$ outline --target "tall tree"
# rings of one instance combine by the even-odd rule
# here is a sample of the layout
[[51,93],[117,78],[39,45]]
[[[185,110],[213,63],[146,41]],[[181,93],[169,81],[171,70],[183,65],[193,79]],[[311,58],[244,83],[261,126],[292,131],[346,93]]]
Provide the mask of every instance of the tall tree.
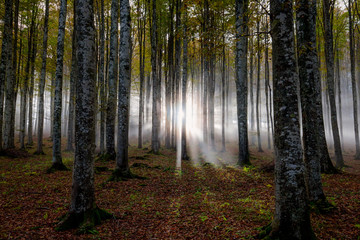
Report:
[[333,40],[333,33],[332,24],[333,18],[334,0],[323,0],[323,17],[324,29],[325,47],[326,71],[327,87],[329,96],[331,124],[333,136],[335,152],[336,165],[339,169],[344,166],[344,162],[342,152],[338,124],[337,119],[337,115],[335,98],[335,94],[334,87],[335,89],[334,76],[334,63]]
[[121,178],[128,178],[132,176],[130,170],[128,159],[128,147],[129,119],[130,97],[131,65],[131,30],[130,7],[129,0],[120,0],[120,34],[119,57],[119,65],[118,112],[118,126],[117,145],[116,168],[112,175],[113,180],[121,180]]
[[247,49],[248,45],[247,41],[248,27],[248,0],[236,0],[235,6],[236,16],[236,51],[236,81],[237,103],[237,109],[238,131],[239,143],[238,141],[239,149],[239,155],[238,164],[241,166],[250,164],[249,156],[248,141],[247,116],[247,93],[248,95],[247,86]]
[[259,108],[260,108],[261,95],[260,88],[260,81],[261,57],[260,38],[260,19],[258,19],[257,22],[257,76],[256,95],[256,120],[257,130],[258,150],[259,152],[263,152],[262,147],[260,131],[261,113]]
[[320,82],[320,73],[318,67],[318,62],[316,46],[316,0],[298,0],[296,8],[297,34],[298,66],[299,70],[300,87],[303,133],[304,155],[304,159],[306,170],[306,181],[309,200],[315,204],[322,206],[326,201],[321,182],[320,158],[321,150],[319,142],[319,130],[318,119],[321,114],[322,116],[322,110],[319,103],[315,101],[317,95],[322,95],[315,86]]
[[157,45],[158,47],[157,40],[157,19],[156,4],[156,0],[152,0],[152,14],[151,37],[151,60],[152,70],[153,92],[152,118],[152,151],[156,154],[158,154],[160,149],[160,140],[159,136],[160,132],[160,119],[159,119],[161,108],[160,100],[161,94],[159,86],[160,86],[159,80],[157,74],[157,62],[156,64],[157,56]]
[[[11,113],[13,112],[14,104],[13,97],[14,87],[12,75],[9,73],[12,71],[12,67],[10,63],[12,58],[12,34],[13,0],[5,0],[5,6],[4,27],[2,35],[3,36],[2,41],[1,55],[0,70],[0,150],[2,149],[6,150],[14,146],[9,140],[11,129]],[[6,94],[5,111],[3,111],[4,93],[4,89],[6,85]],[[5,112],[4,127],[4,140],[2,136],[3,112]]]
[[100,12],[100,37],[99,58],[98,75],[99,80],[98,78],[100,93],[100,109],[100,136],[99,134],[100,140],[100,153],[103,154],[105,149],[104,137],[105,135],[105,67],[104,69],[105,61],[105,27],[104,6],[104,0],[101,0],[100,3],[101,7]]
[[118,0],[112,0],[111,7],[111,20],[110,51],[109,68],[108,91],[107,111],[106,120],[106,154],[109,159],[115,160],[116,156],[115,147],[115,123],[116,111],[113,110],[116,109],[117,80],[118,70],[118,18],[119,7]]
[[293,5],[291,0],[271,0],[270,2],[273,55],[274,102],[275,138],[276,155],[275,166],[275,215],[271,227],[270,237],[278,239],[315,239],[310,222],[310,217],[307,203],[304,176],[305,169],[302,159],[302,155],[298,108],[297,87],[297,77],[295,54],[294,50]]
[[48,171],[50,172],[56,170],[63,170],[67,169],[62,161],[61,150],[61,125],[62,103],[62,93],[63,71],[64,45],[65,31],[66,18],[67,4],[67,0],[60,0],[59,26],[58,30],[57,47],[56,69],[55,78],[55,86],[54,105],[53,128],[52,136],[53,146],[53,151],[52,166]]
[[146,14],[140,3],[140,0],[137,0],[137,4],[138,18],[137,22],[138,26],[138,30],[139,54],[139,61],[140,79],[140,83],[139,104],[139,119],[138,140],[138,148],[142,148],[143,142],[143,131],[144,109],[144,95],[145,73],[145,45],[145,40],[146,38],[145,33],[146,17],[145,19]]
[[72,228],[80,227],[80,232],[85,232],[90,230],[102,220],[112,217],[112,215],[96,207],[95,198],[94,171],[95,137],[95,119],[96,85],[95,44],[95,32],[93,6],[93,0],[76,0],[76,10],[75,14],[77,26],[76,37],[77,65],[78,73],[77,77],[76,96],[75,139],[75,156],[73,177],[70,210],[58,225],[56,230],[66,230]]
[[30,75],[29,94],[29,98],[28,117],[28,140],[27,144],[30,146],[34,145],[33,144],[33,102],[34,88],[35,68],[35,63],[37,52],[37,30],[35,24],[34,25],[34,31],[32,43],[33,44],[31,54],[31,64]]
[[359,134],[358,113],[358,102],[356,85],[355,72],[355,58],[354,25],[354,21],[352,13],[352,0],[348,0],[348,4],[349,32],[349,50],[350,56],[351,78],[352,94],[353,100],[353,113],[354,121],[355,143],[356,151],[355,155],[355,159],[360,159],[360,147]]
[[46,0],[45,3],[44,29],[43,37],[42,60],[42,64],[40,78],[39,86],[38,105],[38,113],[37,120],[38,118],[37,135],[37,147],[36,154],[44,154],[42,146],[43,144],[43,138],[44,116],[44,92],[45,88],[46,72],[47,55],[48,37],[48,32],[49,10],[49,0]]
[[[73,152],[74,150],[73,146],[74,140],[74,127],[75,121],[74,123],[75,111],[75,99],[76,87],[77,71],[76,66],[77,68],[76,57],[76,19],[74,18],[72,38],[72,51],[71,62],[70,83],[70,89],[69,104],[68,125],[67,138],[67,142],[66,151],[68,151]],[[74,14],[76,11],[76,5],[74,1]]]
[[188,37],[187,20],[188,22],[187,15],[187,6],[185,2],[184,7],[184,11],[183,32],[183,62],[182,83],[182,114],[183,112],[182,121],[181,143],[181,159],[183,160],[187,160],[188,158],[187,150],[186,123],[186,115],[187,117],[186,110],[187,89],[188,69]]

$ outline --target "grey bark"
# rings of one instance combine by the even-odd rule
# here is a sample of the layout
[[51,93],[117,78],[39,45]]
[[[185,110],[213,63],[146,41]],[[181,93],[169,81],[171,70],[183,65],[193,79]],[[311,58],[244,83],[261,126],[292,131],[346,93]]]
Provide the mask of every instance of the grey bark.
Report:
[[[270,120],[271,116],[271,112],[269,112],[269,93],[270,87],[269,60],[269,49],[268,44],[269,44],[267,31],[268,32],[269,31],[268,26],[268,19],[266,16],[265,21],[265,44],[265,91],[266,105],[267,125],[268,145],[268,149],[271,149],[271,137],[270,130],[272,127],[271,121]],[[271,100],[270,103],[271,105]]]
[[355,159],[360,159],[360,149],[359,134],[358,113],[358,101],[356,84],[355,71],[355,48],[354,35],[353,30],[354,32],[354,26],[353,22],[354,20],[352,14],[352,1],[348,0],[349,30],[349,48],[350,56],[351,78],[352,95],[353,99],[353,111],[354,123],[355,143],[356,151],[355,155]]
[[61,125],[62,103],[62,93],[63,71],[64,44],[65,31],[66,17],[67,4],[67,0],[61,0],[60,3],[59,26],[58,30],[57,47],[56,71],[55,76],[55,86],[54,105],[53,128],[53,133],[52,137],[53,145],[53,157],[52,162],[54,167],[58,165],[59,166],[63,165],[62,161],[61,150]]
[[120,34],[119,57],[119,81],[118,104],[118,124],[117,147],[116,170],[117,171],[122,174],[126,174],[130,172],[128,161],[128,142],[129,120],[129,113],[130,81],[130,70],[131,72],[130,64],[131,32],[130,25],[131,21],[130,16],[130,9],[129,0],[120,0]]
[[21,91],[20,108],[20,130],[19,134],[20,146],[21,149],[25,149],[26,124],[26,112],[27,102],[30,72],[31,62],[31,56],[33,44],[32,43],[33,40],[35,15],[34,7],[33,5],[33,10],[31,18],[32,18],[30,27],[28,30],[28,44],[27,61],[25,69],[25,75],[22,83],[20,93]]
[[326,74],[328,91],[329,95],[330,109],[331,124],[333,136],[335,153],[336,167],[340,168],[344,166],[344,162],[342,154],[337,118],[337,114],[334,87],[335,89],[334,78],[334,58],[333,45],[332,22],[331,15],[333,11],[333,4],[329,3],[333,0],[323,0],[323,18],[324,28],[325,48],[326,70],[327,68]]
[[34,30],[32,44],[33,44],[31,56],[31,63],[30,78],[29,93],[28,122],[28,140],[27,144],[30,146],[34,145],[33,144],[33,103],[34,87],[35,67],[35,61],[37,53],[37,32],[35,24],[34,25]]
[[316,0],[298,0],[296,8],[297,32],[298,66],[299,70],[300,89],[302,118],[303,135],[304,153],[304,159],[306,170],[305,178],[307,186],[308,197],[311,202],[318,203],[326,200],[322,187],[321,179],[320,158],[321,150],[319,142],[319,131],[320,127],[318,123],[318,119],[322,114],[322,110],[319,103],[313,99],[322,94],[314,86],[320,82],[320,75],[318,67],[318,63],[316,45],[316,16],[317,12],[316,7]]
[[247,44],[248,22],[248,0],[236,0],[235,4],[236,18],[236,61],[236,82],[237,104],[237,111],[238,133],[239,143],[238,141],[239,151],[239,155],[238,164],[242,166],[250,164],[249,155],[248,139],[247,118],[247,96],[248,92],[247,87]]
[[58,225],[57,230],[64,230],[80,226],[80,230],[86,229],[86,231],[91,230],[95,224],[99,224],[101,220],[111,217],[104,211],[97,208],[95,201],[94,166],[95,138],[96,90],[96,65],[94,59],[96,58],[95,49],[95,32],[93,6],[93,0],[77,0],[75,14],[77,26],[76,41],[77,61],[78,77],[77,75],[76,98],[75,150],[75,156],[72,189],[70,209],[66,217]]
[[263,152],[261,140],[260,128],[261,116],[260,109],[259,111],[261,97],[260,86],[260,78],[261,58],[260,39],[260,20],[258,20],[257,23],[257,35],[258,33],[257,40],[257,78],[256,97],[256,118],[257,132],[258,150],[259,152]]
[[173,146],[174,148],[176,144],[177,134],[182,134],[179,132],[177,132],[180,124],[178,121],[178,116],[180,112],[179,101],[180,103],[181,69],[181,33],[181,16],[182,0],[174,0],[176,1],[175,8],[176,13],[175,22],[175,56],[174,67],[174,71],[173,98],[173,130],[172,128],[173,134],[172,133],[173,141]]
[[188,69],[188,39],[187,20],[188,22],[187,16],[187,12],[186,5],[184,5],[184,15],[183,36],[183,62],[182,83],[182,110],[183,114],[182,119],[182,123],[181,144],[181,159],[183,160],[187,160],[188,158],[187,149],[186,122],[186,107],[187,91]]
[[[73,152],[74,150],[73,146],[74,142],[74,129],[75,121],[74,123],[75,111],[75,99],[76,87],[77,71],[76,66],[77,68],[76,57],[76,18],[74,18],[73,30],[72,37],[72,55],[71,62],[70,83],[70,87],[69,106],[68,119],[67,138],[67,142],[66,151],[68,151]],[[74,13],[76,13],[76,5],[74,2]]]
[[306,190],[304,176],[305,170],[302,158],[301,142],[299,120],[297,90],[297,77],[294,43],[293,15],[292,11],[293,7],[291,0],[271,0],[270,2],[273,55],[274,102],[275,140],[276,155],[275,166],[275,215],[272,224],[271,238],[286,239],[300,239],[307,240],[315,238],[311,228],[310,219],[306,196]]
[[208,141],[208,93],[209,77],[210,79],[209,72],[209,59],[208,54],[209,56],[208,47],[209,43],[208,42],[208,30],[207,28],[209,20],[209,5],[208,0],[204,0],[204,15],[203,34],[205,35],[203,41],[204,60],[203,61],[204,70],[203,77],[203,130],[203,140],[206,144]]
[[140,81],[139,107],[139,119],[138,140],[138,148],[142,148],[143,142],[143,137],[142,135],[143,131],[144,109],[144,95],[145,73],[145,52],[146,54],[145,47],[145,38],[146,40],[145,33],[145,28],[146,22],[145,17],[146,13],[142,13],[142,11],[140,7],[140,0],[137,1],[138,12],[139,16],[138,17],[138,33],[139,49],[140,53],[139,57]]
[[106,127],[106,153],[110,159],[116,159],[115,144],[115,128],[116,108],[117,104],[116,103],[118,68],[118,21],[119,17],[118,13],[119,11],[119,7],[118,0],[112,0],[111,11],[111,23],[110,48],[109,71],[108,90],[109,92],[107,104]]
[[[13,96],[14,88],[13,79],[11,73],[12,69],[11,62],[12,56],[11,52],[12,48],[12,18],[13,0],[6,0],[5,5],[4,28],[2,34],[3,38],[2,39],[1,58],[0,67],[0,150],[2,149],[6,150],[14,146],[9,140],[11,129],[11,114],[13,111],[14,106],[13,102]],[[2,139],[3,114],[5,112],[4,121],[4,138]],[[5,110],[4,112],[4,94],[6,85],[6,93]]]
[[249,45],[250,51],[249,56],[250,54],[249,79],[250,77],[249,81],[250,87],[249,85],[250,97],[250,107],[251,105],[250,114],[250,119],[251,139],[251,145],[255,145],[255,116],[254,93],[254,80],[253,73],[254,69],[253,62],[254,48],[253,37],[250,31],[250,38]]
[[153,90],[153,94],[152,117],[152,149],[153,153],[158,154],[160,149],[160,140],[159,136],[160,130],[160,119],[159,119],[161,108],[160,101],[160,97],[159,80],[157,74],[157,62],[156,64],[157,56],[157,21],[156,4],[156,0],[152,0],[152,15],[151,38],[151,60],[152,70]]
[[174,72],[173,66],[174,42],[173,17],[174,5],[174,0],[171,0],[169,6],[169,20],[170,24],[169,28],[168,49],[168,59],[167,63],[168,69],[167,76],[167,80],[165,83],[166,93],[166,110],[165,131],[165,147],[170,149],[171,145],[171,126],[172,118],[175,116],[172,114],[171,103],[171,98],[173,97],[172,86],[174,80],[173,76]]
[[100,12],[100,34],[99,61],[99,70],[98,68],[99,80],[98,78],[99,83],[100,95],[99,94],[100,100],[100,107],[99,105],[100,113],[100,136],[99,134],[100,140],[100,153],[103,154],[105,150],[105,144],[104,140],[105,134],[105,70],[104,66],[105,64],[105,28],[104,7],[104,0],[101,0],[100,3],[101,7]]

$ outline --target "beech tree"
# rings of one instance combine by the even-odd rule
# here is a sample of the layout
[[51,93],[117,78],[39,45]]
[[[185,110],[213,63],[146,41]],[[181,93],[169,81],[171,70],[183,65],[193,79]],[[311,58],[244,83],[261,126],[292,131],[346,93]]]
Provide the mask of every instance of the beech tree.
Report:
[[47,171],[50,172],[56,170],[67,170],[66,166],[62,163],[61,146],[61,125],[62,103],[62,93],[63,71],[64,43],[65,33],[66,16],[67,4],[67,0],[60,0],[59,26],[57,44],[57,56],[56,63],[55,84],[54,107],[53,128],[52,132],[53,150],[52,167]]
[[[0,150],[2,149],[6,150],[14,146],[14,144],[10,142],[11,128],[11,114],[13,110],[14,106],[13,95],[14,87],[12,75],[11,76],[12,67],[10,63],[12,58],[12,19],[13,0],[5,0],[5,12],[3,33],[1,53],[0,72],[0,136]],[[3,115],[4,89],[6,85],[5,117],[4,120],[4,139],[2,132]]]
[[297,91],[297,74],[294,47],[293,12],[292,14],[293,4],[292,0],[271,0],[270,2],[273,56],[274,101],[275,143],[276,152],[275,169],[275,215],[268,233],[271,238],[286,239],[315,239],[311,226],[309,210],[307,205],[306,190],[304,176],[305,170],[302,158]]
[[245,165],[250,164],[249,156],[248,141],[247,114],[247,49],[248,45],[247,40],[248,26],[247,28],[248,20],[248,0],[236,0],[235,6],[236,8],[236,51],[236,75],[237,109],[238,130],[239,140],[239,155],[238,164],[241,166]]
[[94,166],[95,142],[96,85],[95,44],[95,32],[93,7],[93,0],[75,0],[76,8],[75,15],[77,26],[76,38],[77,66],[78,71],[76,85],[76,105],[75,128],[75,155],[71,199],[69,211],[60,222],[57,227],[57,230],[65,230],[79,227],[79,232],[87,232],[102,221],[113,216],[97,207],[95,201]]

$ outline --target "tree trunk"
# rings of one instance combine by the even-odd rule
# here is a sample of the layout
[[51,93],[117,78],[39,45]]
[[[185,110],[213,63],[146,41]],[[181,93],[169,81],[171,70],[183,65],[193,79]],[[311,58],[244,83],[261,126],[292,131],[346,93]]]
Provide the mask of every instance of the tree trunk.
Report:
[[[271,112],[269,112],[269,97],[270,83],[269,64],[269,49],[268,44],[269,44],[268,40],[268,36],[267,32],[269,31],[268,26],[268,19],[266,16],[265,21],[266,21],[265,26],[266,30],[265,31],[265,89],[266,107],[267,125],[268,145],[268,149],[271,149],[271,138],[270,129],[272,128],[272,124],[270,124]],[[271,105],[271,100],[270,103]]]
[[168,64],[167,80],[165,84],[166,92],[166,110],[165,131],[165,147],[170,149],[171,145],[171,124],[173,115],[171,110],[171,100],[173,92],[171,91],[173,82],[174,81],[173,76],[173,71],[174,39],[173,13],[174,9],[174,0],[171,0],[169,6],[169,21],[170,25],[169,28],[168,49],[168,60],[167,64]]
[[[67,144],[66,151],[68,151],[73,152],[74,150],[73,146],[74,140],[74,124],[75,124],[74,120],[75,112],[75,96],[76,90],[77,68],[76,70],[77,65],[76,52],[76,20],[74,17],[74,23],[72,37],[72,56],[71,63],[70,82],[70,86],[69,107],[68,125],[67,138]],[[74,14],[76,11],[76,4],[74,4]]]
[[54,107],[52,140],[53,142],[53,152],[52,167],[47,171],[59,170],[67,169],[66,168],[62,161],[61,150],[61,125],[62,103],[62,93],[63,71],[64,44],[65,31],[66,17],[67,4],[67,0],[61,0],[60,5],[59,24],[57,48],[56,70],[55,77],[55,84]]
[[118,104],[118,120],[117,151],[116,168],[114,173],[114,177],[118,177],[130,175],[130,170],[128,160],[128,141],[129,121],[129,117],[130,77],[130,70],[131,72],[130,64],[131,36],[130,21],[131,23],[130,14],[130,9],[129,0],[120,0],[120,21],[121,29],[120,33],[119,62],[119,81]]
[[355,70],[355,46],[353,28],[352,7],[352,1],[348,0],[348,4],[349,26],[349,45],[350,45],[349,49],[350,55],[351,77],[352,94],[353,100],[353,111],[354,121],[355,143],[356,151],[355,155],[355,159],[360,159],[360,150],[359,135],[358,114],[358,102],[356,85]]
[[257,35],[258,33],[257,40],[257,79],[256,98],[256,118],[257,132],[258,148],[258,152],[263,152],[262,148],[260,132],[261,115],[261,111],[259,110],[261,98],[260,85],[260,74],[261,60],[260,37],[260,20],[258,20],[257,23]]
[[139,118],[138,139],[138,148],[142,148],[143,144],[143,130],[144,108],[144,92],[145,72],[144,66],[145,64],[145,52],[146,54],[145,47],[145,38],[146,40],[145,31],[145,26],[146,22],[145,17],[145,13],[140,12],[142,11],[142,10],[140,6],[140,0],[138,0],[137,3],[139,17],[138,18],[138,31],[139,53],[140,51],[139,58],[140,81],[139,105]]
[[27,61],[25,69],[25,76],[21,85],[21,89],[20,112],[20,134],[19,132],[20,147],[21,149],[25,149],[25,145],[26,125],[26,112],[28,88],[30,71],[31,59],[31,54],[33,45],[32,45],[34,30],[35,18],[34,14],[35,15],[34,7],[33,5],[33,10],[31,24],[30,29],[28,29],[28,48]]
[[75,156],[73,178],[71,200],[70,208],[65,218],[58,225],[57,230],[65,230],[80,226],[80,231],[89,231],[102,220],[110,218],[111,214],[99,209],[96,205],[95,200],[94,169],[95,138],[96,90],[96,67],[94,59],[96,58],[95,51],[95,30],[93,14],[93,1],[89,0],[78,0],[76,3],[76,10],[75,14],[77,27],[76,36],[77,66],[78,72],[77,79],[76,94],[75,139]]
[[100,20],[100,43],[99,52],[100,50],[99,56],[100,54],[99,68],[98,73],[99,71],[99,77],[98,82],[99,80],[100,98],[100,107],[99,105],[100,113],[100,153],[103,154],[105,150],[105,144],[104,140],[105,134],[105,78],[104,80],[105,74],[104,70],[105,60],[105,28],[104,7],[104,0],[101,0],[100,3],[101,7],[100,12],[101,19]]
[[337,120],[337,115],[335,98],[334,87],[334,60],[333,45],[332,22],[331,16],[333,12],[333,6],[330,6],[330,0],[323,0],[323,19],[324,25],[325,49],[326,67],[327,85],[329,94],[331,122],[334,143],[336,164],[337,167],[340,168],[344,166],[344,161],[343,159],[339,132]]
[[236,0],[235,6],[236,10],[236,75],[237,110],[238,134],[239,141],[238,143],[239,149],[239,154],[238,165],[242,166],[250,164],[249,156],[248,141],[247,116],[247,49],[247,40],[248,26],[247,28],[248,18],[247,14],[248,10],[248,0]]
[[305,179],[307,186],[308,197],[310,201],[319,206],[326,201],[321,182],[320,157],[321,151],[319,141],[319,129],[318,120],[322,114],[322,111],[319,104],[314,99],[321,94],[315,86],[320,80],[320,75],[318,67],[318,63],[316,47],[316,0],[301,0],[297,2],[296,10],[297,30],[297,41],[299,74],[302,117],[304,154],[304,159],[306,170]]
[[300,133],[297,92],[297,76],[294,43],[292,1],[288,0],[271,0],[270,4],[273,53],[274,104],[275,136],[276,157],[275,164],[275,215],[271,227],[270,237],[281,239],[315,239],[310,222],[310,217],[307,203],[304,176],[305,169],[303,164]]
[[118,68],[118,21],[119,17],[118,15],[119,7],[118,0],[112,0],[111,11],[111,24],[110,47],[109,72],[109,76],[108,85],[109,92],[107,104],[106,132],[106,154],[108,158],[113,160],[116,159],[115,144],[115,133],[116,103]]
[[157,62],[156,64],[157,56],[157,21],[156,4],[156,0],[152,0],[152,4],[153,8],[152,11],[151,44],[151,60],[152,70],[153,90],[152,125],[152,149],[153,153],[158,154],[160,147],[160,140],[159,136],[160,130],[160,121],[159,117],[161,109],[160,101],[160,97],[159,80],[157,74]]
[[[2,149],[6,150],[13,147],[13,143],[11,143],[9,138],[11,134],[11,113],[13,112],[14,104],[13,96],[14,88],[14,84],[12,74],[9,73],[13,70],[11,64],[12,56],[12,18],[13,0],[6,0],[5,5],[4,28],[2,34],[1,63],[0,61],[0,150]],[[4,137],[2,139],[3,113],[5,113],[4,120]],[[4,110],[4,91],[6,85],[6,94],[5,111]]]
[[31,146],[33,145],[33,103],[34,87],[35,67],[35,61],[37,53],[37,32],[35,28],[35,23],[33,32],[34,30],[33,40],[32,44],[33,44],[31,56],[31,64],[30,77],[29,96],[29,102],[28,121],[28,145]]
[[49,0],[46,0],[45,5],[44,29],[43,40],[43,41],[42,64],[39,85],[38,106],[38,114],[37,139],[37,149],[36,154],[44,154],[42,146],[43,144],[43,138],[44,116],[44,92],[45,88],[46,72],[47,49],[48,42],[48,30],[49,8]]
[[187,13],[186,4],[184,4],[184,14],[183,35],[183,62],[182,83],[182,114],[183,112],[182,119],[182,123],[181,144],[181,159],[184,160],[188,160],[187,148],[186,129],[186,108],[187,90],[188,66],[188,51],[187,20]]
[[255,145],[255,117],[254,108],[255,110],[254,101],[254,79],[253,74],[254,68],[253,64],[254,46],[252,33],[250,31],[250,39],[249,43],[250,53],[250,58],[249,75],[250,81],[249,79],[250,89],[250,119],[251,139],[251,144],[252,146]]

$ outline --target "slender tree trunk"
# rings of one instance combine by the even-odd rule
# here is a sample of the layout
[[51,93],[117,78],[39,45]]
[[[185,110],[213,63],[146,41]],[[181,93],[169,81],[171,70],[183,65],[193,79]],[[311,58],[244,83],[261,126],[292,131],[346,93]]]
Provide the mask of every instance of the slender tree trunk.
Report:
[[153,153],[158,154],[160,149],[160,140],[159,136],[160,130],[160,119],[159,119],[161,108],[160,102],[160,98],[159,79],[157,75],[157,62],[156,64],[157,56],[157,45],[158,47],[157,40],[157,21],[156,4],[156,0],[152,0],[152,11],[151,44],[151,60],[152,70],[153,90],[153,94],[152,117],[152,149]]
[[342,102],[341,98],[342,94],[341,85],[341,78],[340,59],[340,52],[337,46],[335,46],[337,58],[336,56],[336,76],[337,86],[338,96],[337,94],[338,100],[338,105],[339,109],[338,110],[339,118],[340,132],[342,143],[342,147],[344,150],[344,145],[343,126],[342,107]]
[[128,160],[128,140],[129,122],[129,118],[130,76],[130,70],[131,72],[130,64],[131,32],[130,25],[131,21],[130,16],[130,9],[129,0],[120,0],[120,25],[121,29],[120,34],[119,57],[119,81],[118,104],[118,124],[117,147],[117,151],[116,168],[114,174],[115,177],[127,176],[130,175],[130,170]]
[[351,77],[352,94],[353,100],[353,111],[354,121],[355,143],[356,151],[355,155],[355,159],[360,159],[360,149],[359,134],[358,113],[358,101],[356,85],[355,70],[355,46],[353,28],[352,6],[352,1],[348,0],[348,4],[349,26],[349,45],[350,45],[349,49],[350,55]]
[[100,53],[99,54],[100,58],[99,65],[99,77],[98,82],[99,80],[100,98],[100,108],[99,106],[100,112],[100,153],[103,154],[105,150],[105,143],[104,139],[105,135],[105,77],[104,67],[105,63],[105,28],[104,7],[104,0],[101,0],[100,3],[101,4],[100,15],[101,19],[100,20],[100,45],[99,49]]
[[[225,132],[225,119],[226,107],[225,103],[226,95],[226,88],[225,90],[226,80],[225,76],[226,74],[226,64],[225,39],[225,35],[224,33],[222,41],[223,40],[222,54],[222,58],[221,65],[222,63],[221,78],[221,88],[222,94],[221,92],[222,102],[221,100],[222,106],[222,113],[221,120],[222,130],[221,128],[222,134],[222,151],[224,152],[226,151]],[[224,25],[224,21],[223,24],[223,30],[225,29]],[[224,11],[223,14],[224,16]]]
[[27,100],[29,83],[31,60],[31,56],[33,44],[32,44],[35,26],[34,27],[35,21],[35,12],[34,10],[35,6],[33,6],[33,10],[31,24],[30,28],[28,32],[28,50],[27,61],[25,69],[25,75],[21,88],[20,112],[20,135],[19,133],[20,147],[21,149],[25,149],[25,145],[26,125],[26,112]]
[[65,230],[80,226],[80,231],[89,231],[102,220],[112,217],[111,214],[99,209],[96,205],[95,200],[94,167],[95,141],[96,85],[95,44],[95,30],[93,12],[93,0],[77,0],[75,13],[77,28],[76,34],[77,68],[78,70],[76,92],[76,119],[75,132],[76,136],[75,149],[75,156],[73,178],[71,200],[70,208],[68,213],[64,219],[58,225],[57,230]]
[[44,29],[43,38],[43,40],[42,64],[39,85],[38,106],[38,115],[37,120],[38,118],[37,135],[37,149],[35,153],[38,154],[44,154],[42,146],[43,144],[43,138],[44,116],[44,92],[45,88],[46,72],[47,49],[48,41],[47,43],[48,37],[48,30],[49,8],[49,0],[46,0],[45,5]]
[[253,36],[251,36],[252,33],[250,32],[250,39],[249,43],[250,51],[250,59],[249,74],[250,82],[249,80],[250,88],[250,103],[251,107],[250,114],[250,119],[251,139],[251,145],[255,145],[255,115],[254,111],[255,107],[254,102],[254,80],[253,73],[254,69],[253,62],[254,49]]
[[[13,147],[13,143],[11,143],[9,138],[11,134],[11,113],[13,112],[14,104],[13,95],[14,89],[14,85],[13,78],[11,74],[12,70],[11,62],[12,58],[12,20],[13,0],[6,0],[5,5],[4,28],[2,34],[1,63],[0,61],[0,150],[6,150]],[[6,85],[6,91],[5,112],[4,109],[4,91]],[[4,138],[2,138],[3,134],[2,128],[3,124],[3,113],[5,113],[4,120]]]
[[[268,149],[271,149],[271,139],[270,130],[272,127],[272,125],[270,123],[271,114],[269,111],[269,95],[270,85],[269,80],[270,82],[269,66],[269,59],[268,36],[267,32],[269,31],[268,28],[268,19],[266,16],[265,21],[266,22],[265,25],[266,30],[265,37],[265,89],[266,107],[267,125],[268,145]],[[271,100],[270,103],[271,105]]]
[[[74,19],[74,23],[72,37],[72,56],[71,63],[70,82],[70,86],[69,107],[68,125],[67,138],[67,144],[66,151],[68,151],[73,152],[74,150],[73,146],[74,140],[74,127],[75,123],[74,119],[75,115],[75,99],[76,87],[77,71],[76,66],[77,68],[76,49],[76,19]],[[74,13],[76,13],[76,4],[74,4]]]
[[294,43],[293,24],[292,1],[288,0],[271,0],[270,4],[273,54],[274,103],[275,137],[276,156],[275,165],[275,215],[272,224],[272,229],[270,233],[270,238],[287,239],[315,239],[311,226],[309,213],[306,196],[306,190],[304,178],[305,169],[303,164],[299,120],[297,90],[297,76]]
[[335,98],[334,87],[334,60],[333,45],[332,22],[331,15],[333,11],[332,7],[330,3],[331,0],[323,0],[323,14],[325,45],[325,50],[327,81],[327,85],[329,94],[331,123],[334,143],[336,164],[337,167],[340,168],[344,166],[344,161],[343,159],[339,132],[337,120],[337,115]]
[[53,128],[53,133],[52,137],[53,145],[53,152],[52,167],[47,171],[62,170],[66,168],[62,161],[61,150],[61,125],[62,103],[63,65],[64,50],[64,46],[65,28],[66,20],[67,0],[61,0],[60,4],[59,25],[58,35],[57,50],[56,70],[55,77],[55,86],[54,105]]
[[260,75],[261,61],[260,38],[260,20],[258,20],[257,25],[257,35],[258,33],[257,42],[257,79],[256,98],[256,116],[257,134],[258,148],[258,152],[263,152],[262,148],[260,132],[261,115],[261,111],[259,110],[260,106],[261,97],[260,86]]
[[188,50],[187,21],[188,21],[187,17],[187,13],[186,4],[184,4],[184,14],[183,35],[183,62],[182,83],[182,110],[183,114],[182,119],[182,123],[181,144],[181,158],[182,160],[186,160],[188,159],[187,148],[186,121],[187,117],[186,110],[187,89],[188,69]]
[[33,145],[33,103],[34,87],[35,67],[35,63],[37,52],[37,32],[34,23],[34,29],[33,44],[31,56],[31,64],[30,77],[29,96],[29,100],[28,123],[28,145],[31,146]]
[[304,159],[306,170],[305,179],[307,186],[307,191],[309,200],[314,203],[320,205],[326,201],[321,182],[320,157],[321,149],[319,143],[320,138],[318,133],[320,128],[318,121],[319,117],[322,113],[319,105],[315,100],[317,95],[322,94],[314,87],[320,80],[320,75],[318,67],[316,45],[316,0],[301,0],[297,2],[296,10],[297,22],[297,41],[299,74],[300,84],[301,105],[302,115],[303,136],[304,150]]
[[137,3],[139,17],[138,18],[138,30],[139,52],[140,50],[139,58],[140,80],[139,106],[139,119],[138,140],[138,148],[142,148],[143,142],[143,135],[142,137],[143,130],[144,108],[144,93],[145,71],[144,67],[145,53],[145,38],[146,40],[145,31],[145,13],[141,13],[142,9],[140,6],[140,0],[138,0]]
[[238,144],[239,148],[239,154],[238,165],[242,166],[250,164],[249,156],[248,141],[247,116],[247,60],[247,37],[248,29],[247,25],[248,21],[248,0],[236,0],[235,4],[236,12],[236,55],[236,82],[237,104],[237,111],[238,133],[239,140]]
[[42,62],[42,66],[41,70],[39,86],[38,105],[38,117],[37,138],[37,149],[36,154],[44,154],[42,146],[43,144],[43,138],[44,116],[44,92],[45,88],[46,72],[47,49],[48,41],[48,30],[49,8],[49,0],[46,0],[45,5],[44,29],[43,38],[43,43]]
[[209,5],[208,0],[204,0],[204,19],[203,34],[205,35],[203,41],[204,60],[203,61],[204,68],[203,79],[203,141],[208,144],[208,88],[210,80],[208,79],[210,78],[209,73],[209,54],[208,50],[209,44],[208,33],[209,11]]
[[118,68],[118,19],[119,19],[118,15],[119,7],[118,0],[112,0],[111,11],[111,24],[110,47],[109,72],[109,77],[108,84],[109,94],[107,103],[106,128],[106,153],[113,161],[116,157],[115,146],[115,133],[116,103],[117,86]]

